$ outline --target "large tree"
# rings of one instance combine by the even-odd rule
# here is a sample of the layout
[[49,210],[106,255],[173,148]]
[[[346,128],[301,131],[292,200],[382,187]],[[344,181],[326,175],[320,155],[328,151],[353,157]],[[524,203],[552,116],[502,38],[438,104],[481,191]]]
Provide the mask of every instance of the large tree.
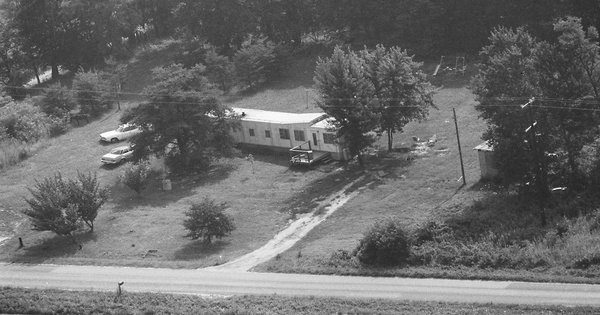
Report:
[[221,103],[218,98],[219,92],[207,79],[204,75],[204,66],[198,65],[189,69],[184,68],[180,65],[173,65],[166,67],[153,69],[153,78],[156,83],[146,89],[144,93],[148,101],[132,109],[122,116],[122,122],[132,122],[141,126],[144,131],[132,140],[135,145],[135,157],[139,159],[150,155],[167,156],[173,170],[182,172],[206,170],[214,158],[225,156],[231,153],[233,141],[230,135],[231,129],[237,127],[237,121]]
[[131,1],[113,0],[100,1],[82,0],[71,1],[57,0],[7,0],[3,5],[11,27],[15,29],[21,40],[22,52],[27,54],[36,67],[41,66],[50,66],[52,70],[52,77],[56,78],[59,73],[59,65],[72,70],[76,70],[82,67],[87,70],[101,66],[105,58],[123,49],[122,37],[131,35],[141,20],[132,8]]
[[334,118],[333,123],[338,130],[339,139],[348,146],[351,156],[357,156],[362,165],[360,150],[374,142],[373,132],[380,134],[387,132],[388,142],[388,150],[392,149],[394,133],[402,130],[407,123],[425,118],[430,107],[434,107],[433,99],[434,89],[419,69],[420,65],[406,51],[396,47],[388,49],[379,44],[374,50],[365,49],[357,53],[351,51],[346,53],[337,46],[331,58],[319,60],[315,73],[315,82],[322,97],[317,104],[328,114]]
[[376,129],[379,121],[380,115],[377,110],[377,101],[374,96],[375,88],[369,79],[364,60],[356,53],[351,51],[345,52],[340,47],[336,47],[331,58],[319,59],[316,66],[314,81],[321,97],[316,104],[326,113],[333,118],[332,122],[337,131],[338,138],[349,150],[351,157],[357,156],[359,164],[363,166],[363,162],[360,151],[374,142],[375,138],[370,133]]
[[542,223],[544,222],[543,211],[549,197],[550,186],[568,186],[571,191],[585,189],[579,179],[585,176],[577,162],[582,148],[597,138],[599,120],[597,115],[600,49],[597,43],[597,31],[592,27],[585,33],[579,19],[569,17],[555,22],[554,29],[558,33],[553,43],[537,40],[521,28],[516,30],[501,28],[494,31],[490,37],[491,43],[481,51],[482,61],[480,73],[474,80],[473,89],[480,102],[478,106],[482,116],[488,123],[488,129],[483,138],[493,145],[501,173],[511,182],[515,182],[534,189],[528,190],[536,196],[542,211]]
[[37,181],[35,187],[28,190],[33,197],[25,199],[30,208],[22,211],[31,218],[34,231],[51,231],[57,234],[71,237],[75,243],[74,233],[80,226],[82,221],[86,223],[93,232],[94,222],[99,209],[108,198],[108,189],[99,185],[95,175],[78,173],[78,180],[65,179],[58,172],[54,177],[46,178],[42,181]]
[[401,132],[406,124],[412,121],[420,121],[427,116],[430,107],[435,107],[433,100],[434,88],[427,80],[425,74],[419,70],[422,64],[414,61],[412,56],[398,47],[387,49],[383,45],[379,45],[373,50],[364,49],[360,55],[365,61],[365,67],[367,71],[367,76],[374,85],[374,97],[379,100],[378,109],[381,113],[378,133],[386,131],[388,139],[388,151],[392,150],[394,132]]
[[175,8],[174,13],[179,26],[185,29],[193,35],[201,38],[205,40],[209,43],[219,48],[222,53],[229,55],[237,49],[242,43],[248,34],[253,34],[257,29],[257,17],[253,12],[251,5],[252,1],[234,0],[205,0],[201,1],[191,0],[184,0]]

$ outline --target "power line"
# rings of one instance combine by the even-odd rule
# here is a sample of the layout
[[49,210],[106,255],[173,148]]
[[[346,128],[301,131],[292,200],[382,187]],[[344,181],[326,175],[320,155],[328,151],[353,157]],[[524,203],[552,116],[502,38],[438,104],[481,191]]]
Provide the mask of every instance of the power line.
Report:
[[[575,110],[593,112],[600,112],[600,105],[600,101],[596,100],[580,99],[567,99],[543,97],[535,97],[536,104],[532,104],[531,107],[558,110]],[[529,101],[529,97],[494,97],[486,100],[501,102],[515,102],[515,104],[497,103],[485,104],[478,104],[482,107],[520,107],[522,102]],[[112,90],[96,90],[74,89],[69,89],[66,91],[76,92],[99,93],[116,97],[121,96],[134,96],[143,98],[147,100],[148,95],[144,93],[134,92],[119,92]],[[186,105],[203,104],[215,101],[213,100],[207,100],[199,102],[157,101],[148,100],[146,103],[157,104],[177,104]],[[585,105],[597,105],[599,108],[569,107],[563,106],[544,105],[538,103],[567,103]],[[30,88],[19,86],[4,86],[7,88],[16,89],[45,91],[60,91],[64,89],[52,88]],[[358,98],[321,98],[325,103],[330,102],[340,102],[361,100]],[[421,108],[424,106],[416,105],[387,105],[386,108]],[[322,104],[321,107],[338,108],[354,108],[357,106],[351,105],[344,105]],[[369,101],[378,102],[403,101],[403,99],[395,98],[378,98]],[[238,99],[247,99],[243,96],[225,96],[225,100]],[[88,98],[76,98],[76,100],[83,101],[91,101],[96,99]]]

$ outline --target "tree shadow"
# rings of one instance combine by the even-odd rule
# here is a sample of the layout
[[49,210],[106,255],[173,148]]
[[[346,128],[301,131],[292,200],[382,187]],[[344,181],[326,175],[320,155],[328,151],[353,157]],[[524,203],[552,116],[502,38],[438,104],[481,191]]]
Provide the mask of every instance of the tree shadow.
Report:
[[75,235],[76,243],[72,242],[71,238],[66,236],[56,235],[45,239],[38,244],[30,246],[26,245],[24,247],[17,249],[16,253],[9,261],[13,263],[17,263],[40,264],[52,259],[66,257],[71,257],[83,248],[89,242],[97,241],[97,234],[87,230],[85,231],[77,232]]
[[238,168],[234,165],[230,164],[218,164],[210,167],[206,173],[181,176],[174,175],[169,177],[170,185],[170,191],[160,176],[153,178],[149,183],[146,189],[138,196],[136,192],[126,186],[122,183],[115,183],[111,188],[111,194],[115,207],[114,212],[124,212],[141,206],[164,207],[177,201],[195,194],[195,189],[205,186],[213,185],[228,178],[232,172]]
[[216,255],[224,251],[230,243],[226,241],[220,240],[213,241],[212,243],[208,244],[200,240],[195,240],[188,243],[174,253],[174,260],[184,261],[201,260],[211,256]]

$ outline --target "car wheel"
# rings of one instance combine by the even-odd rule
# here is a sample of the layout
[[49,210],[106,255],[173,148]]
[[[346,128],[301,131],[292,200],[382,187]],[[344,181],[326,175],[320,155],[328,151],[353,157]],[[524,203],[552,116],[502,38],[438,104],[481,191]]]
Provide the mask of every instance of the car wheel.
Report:
[[119,141],[119,139],[117,138],[112,138],[111,141],[111,143],[115,143]]

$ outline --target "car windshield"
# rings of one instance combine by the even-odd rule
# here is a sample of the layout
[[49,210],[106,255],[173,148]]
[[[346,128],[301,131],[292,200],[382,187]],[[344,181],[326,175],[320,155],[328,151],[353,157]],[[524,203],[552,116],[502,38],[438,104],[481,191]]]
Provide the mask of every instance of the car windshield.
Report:
[[122,150],[123,149],[113,149],[109,152],[112,154],[120,154]]

